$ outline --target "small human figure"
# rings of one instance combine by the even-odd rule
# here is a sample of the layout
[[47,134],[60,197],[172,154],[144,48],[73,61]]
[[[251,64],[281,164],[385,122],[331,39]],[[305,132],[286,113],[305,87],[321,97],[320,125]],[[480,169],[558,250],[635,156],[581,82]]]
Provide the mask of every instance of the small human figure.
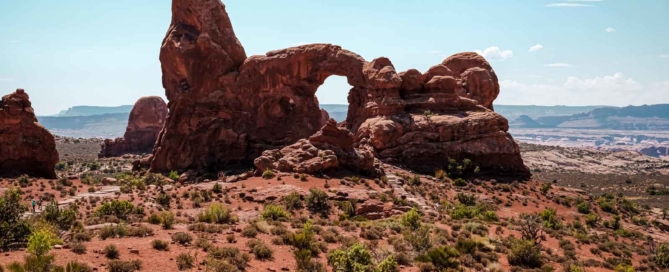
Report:
[[42,210],[42,208],[43,198],[41,197],[39,197],[38,204],[38,209],[41,210]]
[[32,202],[32,208],[34,214],[36,211],[36,201],[33,197]]

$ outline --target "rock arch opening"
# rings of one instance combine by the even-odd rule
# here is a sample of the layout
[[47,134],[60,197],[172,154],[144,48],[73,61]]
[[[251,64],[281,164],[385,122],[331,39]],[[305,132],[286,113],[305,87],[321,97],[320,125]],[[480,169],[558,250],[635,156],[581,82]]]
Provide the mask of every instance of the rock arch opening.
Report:
[[328,77],[322,85],[318,87],[316,94],[317,100],[321,109],[325,111],[324,116],[331,118],[340,123],[347,119],[349,105],[348,98],[349,93],[353,87],[347,82],[347,78],[343,76],[332,75]]

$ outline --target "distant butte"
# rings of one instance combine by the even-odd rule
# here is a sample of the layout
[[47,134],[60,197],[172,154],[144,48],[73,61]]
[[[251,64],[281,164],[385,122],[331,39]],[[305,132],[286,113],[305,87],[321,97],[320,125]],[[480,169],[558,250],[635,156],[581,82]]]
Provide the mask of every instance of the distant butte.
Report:
[[[265,55],[248,57],[234,32],[224,4],[217,0],[173,0],[172,5],[172,22],[161,47],[160,58],[163,74],[163,83],[169,103],[170,114],[156,144],[151,165],[153,171],[200,169],[214,169],[238,163],[246,164],[260,157],[264,150],[276,150],[255,163],[264,167],[289,167],[304,171],[332,166],[329,155],[348,148],[331,141],[326,145],[314,146],[313,134],[327,135],[319,130],[324,127],[333,134],[339,127],[351,133],[352,144],[346,159],[337,159],[337,167],[358,168],[364,165],[365,171],[378,171],[379,163],[373,163],[370,170],[368,155],[374,160],[404,166],[424,173],[447,167],[449,159],[460,162],[467,158],[484,173],[530,176],[523,163],[518,146],[508,132],[508,120],[493,111],[493,102],[499,93],[498,79],[490,64],[478,54],[470,52],[453,55],[422,73],[414,69],[398,73],[389,59],[381,57],[369,62],[352,52],[330,44],[312,44],[272,51]],[[347,120],[337,125],[329,124],[327,115],[320,110],[315,92],[330,75],[345,76],[352,87],[348,96],[349,106]],[[312,155],[302,156],[296,148],[302,148]]]
[[105,140],[101,147],[98,157],[102,158],[119,156],[130,153],[151,153],[159,133],[163,126],[167,117],[168,111],[167,105],[162,98],[155,96],[141,97],[135,104],[129,116],[126,131],[123,137],[112,140],[110,139]]
[[25,174],[47,178],[56,178],[55,167],[59,160],[59,156],[56,147],[54,136],[47,130],[39,124],[36,117],[27,93],[22,89],[18,89],[13,93],[3,96],[0,102],[0,176],[13,176]]

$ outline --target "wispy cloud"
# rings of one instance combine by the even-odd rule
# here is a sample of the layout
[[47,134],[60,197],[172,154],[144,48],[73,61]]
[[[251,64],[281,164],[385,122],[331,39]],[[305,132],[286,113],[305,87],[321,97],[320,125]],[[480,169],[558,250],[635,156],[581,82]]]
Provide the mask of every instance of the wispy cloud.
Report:
[[480,50],[476,50],[474,51],[488,60],[492,60],[501,61],[512,58],[513,56],[513,51],[509,50],[501,50],[499,47],[495,46],[491,46],[482,51]]
[[669,54],[662,54],[657,56],[660,58],[669,58]]
[[551,4],[547,4],[546,7],[591,7],[594,6],[590,4],[572,3],[553,3]]
[[611,27],[609,27],[605,29],[605,32],[610,33],[612,33],[616,31],[617,30]]
[[529,48],[529,52],[535,52],[540,50],[544,47],[540,44],[537,44]]
[[566,0],[569,2],[602,2],[605,0]]
[[15,80],[16,79],[10,78],[0,78],[0,82],[14,82]]
[[543,66],[550,67],[570,67],[571,65],[567,63],[549,63],[551,64],[546,64]]

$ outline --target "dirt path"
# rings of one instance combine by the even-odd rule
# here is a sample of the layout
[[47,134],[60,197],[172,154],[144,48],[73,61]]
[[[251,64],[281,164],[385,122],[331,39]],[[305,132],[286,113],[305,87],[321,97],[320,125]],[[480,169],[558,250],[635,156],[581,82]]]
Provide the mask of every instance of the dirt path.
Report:
[[388,182],[393,189],[394,194],[398,197],[404,198],[408,201],[416,204],[424,213],[437,215],[438,213],[430,206],[426,204],[426,200],[421,196],[412,194],[406,191],[403,186],[406,181],[403,179],[393,174],[389,174],[385,176],[388,178]]
[[[71,203],[77,202],[77,200],[94,197],[98,197],[102,198],[109,197],[114,197],[115,193],[120,191],[120,186],[103,186],[100,190],[95,192],[89,193],[81,193],[58,202],[59,207],[67,207]],[[46,209],[46,203],[44,203],[41,208],[36,207],[36,211],[34,212],[31,211],[25,212],[23,216],[24,218],[40,214]]]

